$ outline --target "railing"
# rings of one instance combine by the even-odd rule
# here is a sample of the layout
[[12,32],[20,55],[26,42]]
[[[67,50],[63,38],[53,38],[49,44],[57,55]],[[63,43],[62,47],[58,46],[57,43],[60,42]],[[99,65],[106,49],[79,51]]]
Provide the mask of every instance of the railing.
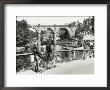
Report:
[[88,57],[91,57],[89,58],[94,57],[94,49],[74,49],[72,50],[60,50],[56,52],[58,55],[58,52],[62,52],[60,53],[64,52],[68,52],[68,58],[73,60],[77,60],[80,59],[84,60]]
[[23,53],[21,54],[16,54],[16,56],[22,56],[31,55],[35,55],[32,53]]
[[[75,49],[64,50],[60,50],[52,53],[53,57],[56,57],[56,61],[58,64],[59,59],[58,61],[56,53],[57,55],[58,53],[59,52],[64,53],[68,53],[68,57],[66,59],[68,60],[62,59],[62,62],[74,60],[79,60],[80,59],[84,60],[88,57],[94,57],[94,49],[77,49],[73,48]],[[30,66],[31,61],[31,57],[30,59],[31,55],[35,55],[32,53],[24,53],[20,54],[16,54],[17,63],[18,69],[20,65],[20,69],[24,68],[22,67],[26,67]],[[54,63],[55,58],[53,58],[52,60]]]

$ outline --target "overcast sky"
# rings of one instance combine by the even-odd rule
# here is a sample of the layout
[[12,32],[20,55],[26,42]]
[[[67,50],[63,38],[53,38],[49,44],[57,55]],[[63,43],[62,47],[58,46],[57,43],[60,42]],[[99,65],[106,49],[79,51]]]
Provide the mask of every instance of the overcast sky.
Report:
[[37,17],[33,16],[35,17],[31,16],[33,17],[23,16],[17,16],[17,21],[19,21],[23,20],[23,19],[27,21],[27,23],[33,25],[37,24],[46,25],[54,25],[54,24],[58,25],[62,25],[66,23],[70,23],[75,21],[79,21],[81,23],[84,21],[82,20],[89,18],[89,16],[83,16],[79,17],[81,16],[75,17],[77,16],[73,17]]

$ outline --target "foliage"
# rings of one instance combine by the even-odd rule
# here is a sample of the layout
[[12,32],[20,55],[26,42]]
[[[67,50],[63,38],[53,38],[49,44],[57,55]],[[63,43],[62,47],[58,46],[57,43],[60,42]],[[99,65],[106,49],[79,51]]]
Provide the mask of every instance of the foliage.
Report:
[[22,47],[20,46],[27,45],[29,42],[30,44],[33,38],[39,39],[38,38],[38,32],[36,32],[29,30],[29,26],[30,27],[32,26],[28,25],[26,21],[24,20],[20,21],[16,21],[16,43],[17,47]]
[[81,46],[82,46],[82,40],[84,36],[88,34],[89,35],[94,35],[94,17],[90,18],[88,18],[84,20],[82,26],[79,24],[78,27],[75,32],[75,36],[74,37],[78,39],[78,45]]
[[43,29],[40,34],[41,38],[41,45],[46,45],[48,43],[54,44],[54,38],[53,40],[54,36],[54,32],[51,30],[53,29],[47,28],[48,29],[43,31]]
[[16,69],[17,73],[18,71],[23,69],[24,68],[25,69],[29,67],[30,65],[30,57],[28,56],[18,56],[20,57],[16,57]]
[[29,31],[29,38],[31,39],[35,38],[38,39],[38,32],[36,31],[37,32],[31,31]]
[[91,23],[92,29],[91,29],[94,35],[94,15],[91,20]]
[[19,47],[23,45],[26,45],[29,41],[29,34],[28,25],[26,21],[24,20],[20,21],[16,21],[16,45]]

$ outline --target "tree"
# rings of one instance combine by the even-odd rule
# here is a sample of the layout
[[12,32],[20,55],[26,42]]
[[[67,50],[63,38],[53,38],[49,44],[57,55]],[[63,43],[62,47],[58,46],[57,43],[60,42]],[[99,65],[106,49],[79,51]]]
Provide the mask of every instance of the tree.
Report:
[[37,40],[38,38],[38,32],[36,31],[37,32],[31,31],[29,31],[29,35],[30,39],[36,38]]
[[94,35],[94,16],[92,16],[91,23],[92,28],[91,29]]
[[43,31],[43,29],[40,34],[41,36],[41,44],[43,45],[47,45],[45,44],[51,43],[53,46],[54,42],[54,39],[53,41],[54,35],[54,33],[52,29],[50,28],[46,28],[48,29]]
[[26,45],[29,41],[29,31],[27,22],[24,20],[20,21],[16,21],[16,46],[21,47],[19,46]]

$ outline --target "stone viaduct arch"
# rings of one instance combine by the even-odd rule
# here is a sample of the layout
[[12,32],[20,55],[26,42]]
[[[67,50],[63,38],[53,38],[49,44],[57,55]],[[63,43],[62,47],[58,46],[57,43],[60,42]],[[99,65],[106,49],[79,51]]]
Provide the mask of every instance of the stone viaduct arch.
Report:
[[54,44],[58,43],[56,41],[58,38],[59,40],[58,36],[59,32],[61,29],[65,29],[67,32],[68,30],[68,32],[72,38],[72,34],[74,36],[76,28],[75,26],[71,26],[71,27],[68,25],[43,25],[37,24],[39,25],[32,26],[37,32],[38,30],[39,36],[38,35],[39,39],[39,48],[40,50],[41,43],[40,39],[40,35],[41,31],[45,31],[48,32],[49,31],[50,33],[50,30],[53,34],[53,39],[54,37],[53,41],[54,39]]

